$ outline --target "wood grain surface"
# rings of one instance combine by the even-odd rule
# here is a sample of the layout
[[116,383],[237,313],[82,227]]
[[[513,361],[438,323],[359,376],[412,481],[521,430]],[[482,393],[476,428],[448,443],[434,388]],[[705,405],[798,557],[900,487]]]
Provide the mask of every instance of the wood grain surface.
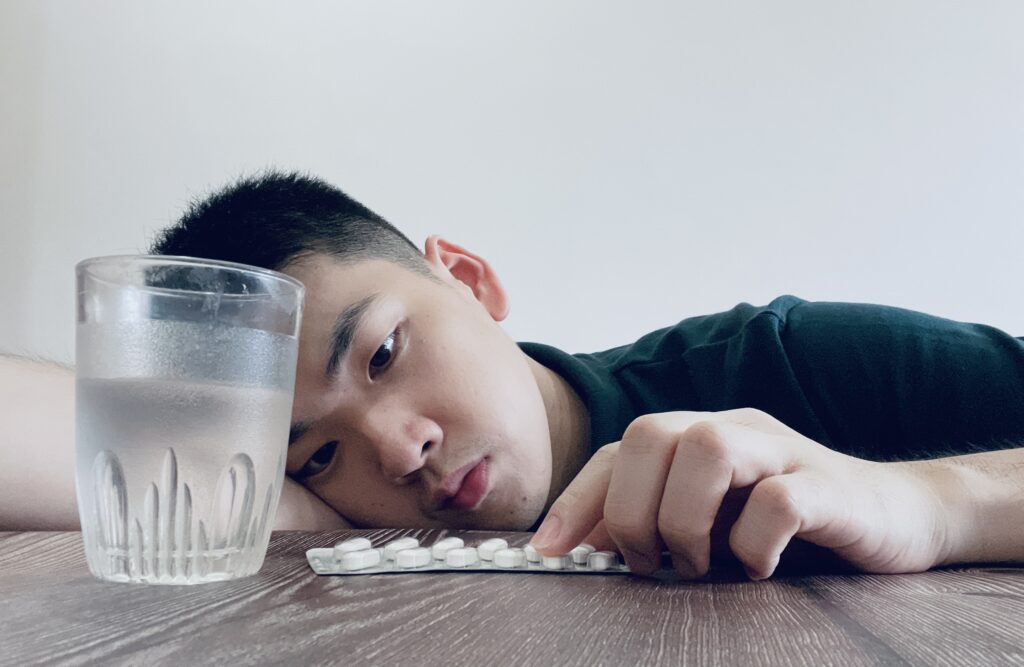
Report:
[[316,576],[307,566],[303,551],[355,536],[368,536],[377,544],[407,534],[429,543],[449,533],[474,541],[499,535],[521,546],[530,534],[394,530],[275,533],[263,569],[255,576],[236,581],[195,586],[157,586],[105,583],[93,579],[86,568],[80,533],[0,533],[0,664],[145,664],[544,665],[1024,665],[1024,568],[978,567],[939,570],[913,575],[792,574],[752,583],[739,570],[719,569],[700,582],[620,576],[532,575],[501,573],[451,573],[336,577]]

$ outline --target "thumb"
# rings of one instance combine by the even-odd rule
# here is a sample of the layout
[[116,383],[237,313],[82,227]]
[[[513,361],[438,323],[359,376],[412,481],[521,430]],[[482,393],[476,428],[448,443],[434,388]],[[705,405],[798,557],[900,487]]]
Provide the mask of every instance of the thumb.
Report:
[[555,501],[531,542],[542,555],[549,556],[566,554],[585,539],[603,518],[603,510],[618,449],[619,441],[600,448]]

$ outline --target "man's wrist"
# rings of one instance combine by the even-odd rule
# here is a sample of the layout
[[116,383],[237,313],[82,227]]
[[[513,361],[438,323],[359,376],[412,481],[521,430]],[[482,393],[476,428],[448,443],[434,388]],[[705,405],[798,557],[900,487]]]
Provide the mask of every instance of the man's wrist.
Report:
[[940,529],[944,532],[943,543],[934,566],[982,562],[1019,562],[1024,559],[1024,513],[1020,488],[1005,476],[994,472],[1001,461],[994,460],[1007,452],[986,453],[908,463],[925,483],[936,503]]
[[972,533],[973,526],[974,502],[965,479],[964,471],[942,459],[909,462],[916,475],[923,483],[934,505],[936,526],[941,535],[940,544],[933,567],[943,566],[963,561],[970,545],[976,538]]

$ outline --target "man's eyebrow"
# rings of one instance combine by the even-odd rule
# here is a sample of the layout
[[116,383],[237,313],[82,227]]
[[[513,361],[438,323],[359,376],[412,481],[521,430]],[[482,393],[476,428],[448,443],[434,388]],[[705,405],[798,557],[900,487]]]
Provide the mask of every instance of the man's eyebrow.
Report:
[[[325,370],[325,374],[328,379],[332,378],[345,355],[351,346],[355,333],[358,329],[367,311],[375,302],[380,295],[374,293],[345,308],[336,320],[331,336],[331,350]],[[288,443],[289,448],[307,433],[313,425],[312,420],[304,420],[293,423],[290,428]]]
[[288,441],[288,447],[290,447],[299,439],[304,436],[307,431],[311,428],[313,422],[307,421],[301,421],[293,424],[290,429]]
[[378,298],[380,294],[376,293],[368,296],[353,304],[346,307],[338,317],[333,328],[331,339],[331,350],[325,370],[327,378],[333,378],[335,372],[351,346],[352,340],[364,317],[367,310]]

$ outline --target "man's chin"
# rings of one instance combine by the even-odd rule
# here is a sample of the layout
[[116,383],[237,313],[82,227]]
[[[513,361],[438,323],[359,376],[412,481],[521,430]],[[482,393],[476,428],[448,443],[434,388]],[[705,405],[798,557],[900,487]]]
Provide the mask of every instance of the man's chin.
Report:
[[484,511],[469,512],[463,517],[458,517],[460,523],[459,528],[477,530],[504,531],[524,532],[531,529],[542,514],[542,505],[536,510],[532,509],[531,504],[511,505],[506,503],[494,508],[488,508]]
[[533,525],[536,518],[530,518],[534,513],[528,511],[526,507],[511,507],[506,503],[493,503],[488,502],[475,509],[457,512],[445,512],[446,516],[438,517],[447,528],[461,530],[502,531],[513,531],[517,532],[529,530]]
[[520,532],[527,531],[532,527],[533,522],[526,520],[519,520],[507,518],[498,518],[496,519],[479,519],[449,526],[454,529],[489,531],[514,532]]

